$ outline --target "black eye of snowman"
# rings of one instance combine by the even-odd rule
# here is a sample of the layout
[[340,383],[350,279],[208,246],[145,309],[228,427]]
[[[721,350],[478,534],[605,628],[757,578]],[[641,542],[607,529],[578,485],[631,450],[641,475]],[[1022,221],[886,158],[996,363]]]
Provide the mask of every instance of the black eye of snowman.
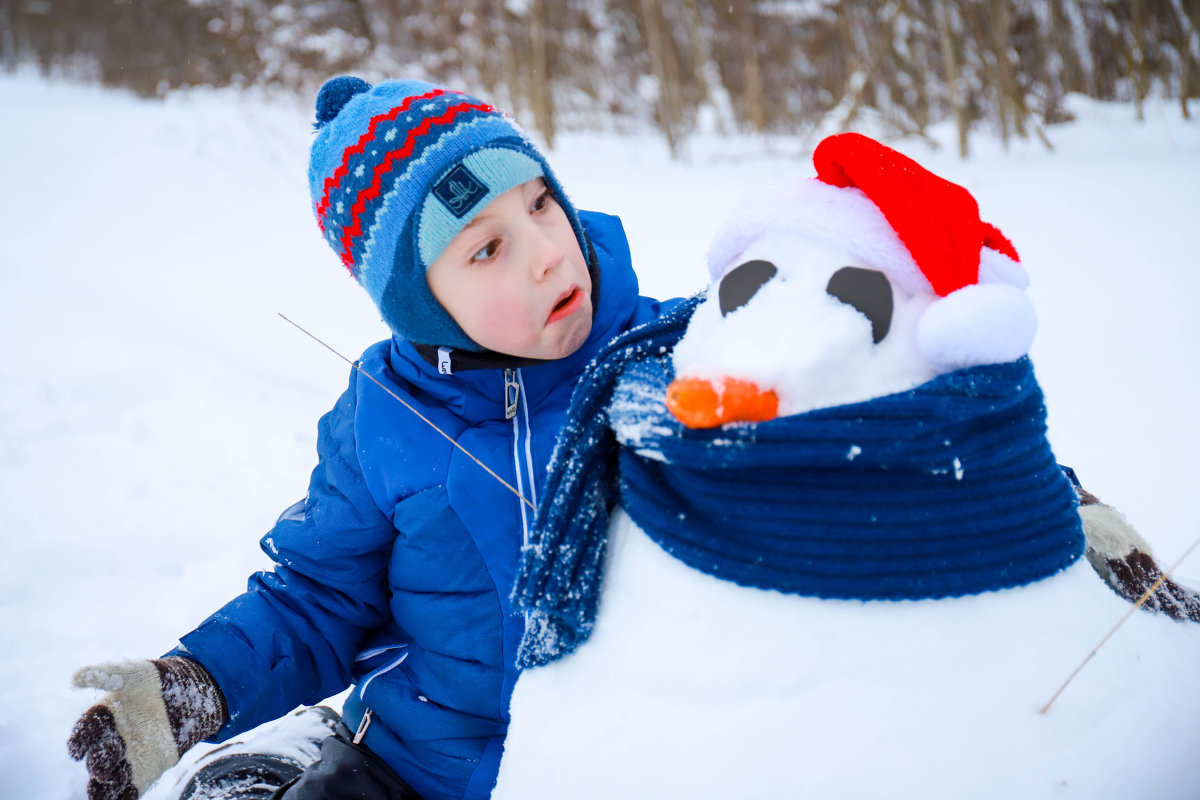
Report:
[[866,316],[871,323],[874,343],[878,343],[885,338],[889,330],[894,307],[892,288],[886,276],[879,271],[853,267],[843,267],[834,273],[826,288],[827,293],[838,300],[851,306]]
[[746,304],[757,292],[777,274],[777,269],[773,263],[763,260],[753,260],[741,264],[722,277],[718,290],[719,307],[723,317]]

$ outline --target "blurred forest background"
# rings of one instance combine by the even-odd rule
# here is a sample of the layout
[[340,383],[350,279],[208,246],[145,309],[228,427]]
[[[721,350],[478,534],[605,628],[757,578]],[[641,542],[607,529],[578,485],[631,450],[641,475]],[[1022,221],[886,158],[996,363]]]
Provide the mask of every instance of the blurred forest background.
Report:
[[964,156],[973,130],[985,130],[1002,138],[1042,136],[1044,126],[1066,119],[1066,93],[1140,104],[1153,92],[1179,101],[1186,117],[1188,98],[1200,97],[1200,0],[603,0],[168,0],[0,0],[0,68],[10,71],[31,65],[48,74],[124,87],[150,97],[193,86],[267,87],[310,93],[333,74],[352,72],[373,81],[387,77],[421,77],[462,87],[504,107],[553,145],[556,132],[573,129],[659,130],[675,153],[693,132],[800,133],[817,127],[845,129],[870,116],[890,134],[921,136],[931,124],[953,119]]

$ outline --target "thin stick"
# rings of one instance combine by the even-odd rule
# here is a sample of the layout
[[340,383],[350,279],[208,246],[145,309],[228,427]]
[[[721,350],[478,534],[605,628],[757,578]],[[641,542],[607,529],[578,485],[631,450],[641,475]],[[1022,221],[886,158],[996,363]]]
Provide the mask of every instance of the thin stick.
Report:
[[435,430],[505,487],[515,494],[520,500],[536,511],[536,507],[515,488],[498,475],[490,468],[405,400],[360,367],[358,362],[351,360],[310,332],[281,313],[280,317],[336,355],[386,392]]
[[1086,665],[1135,611],[1140,608],[1157,589],[1161,586],[1180,565],[1200,544],[1200,539],[1197,539],[1171,567],[1161,575],[1129,609],[1078,666],[1044,706],[1040,709],[1039,714],[1045,714],[1060,695]]

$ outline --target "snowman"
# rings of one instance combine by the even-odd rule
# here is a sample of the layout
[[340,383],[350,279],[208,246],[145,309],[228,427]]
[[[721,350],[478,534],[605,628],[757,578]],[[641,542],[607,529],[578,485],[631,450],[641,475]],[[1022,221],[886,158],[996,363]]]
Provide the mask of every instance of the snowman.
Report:
[[[844,133],[824,140],[813,153],[817,176],[763,192],[742,206],[717,234],[709,252],[712,287],[668,317],[620,338],[594,365],[573,400],[573,410],[514,596],[528,623],[496,798],[1105,798],[1200,797],[1200,628],[1200,599],[1162,574],[1148,547],[1118,512],[1071,484],[1045,441],[1045,405],[1027,354],[1037,326],[1019,254],[998,229],[982,221],[972,195],[869,138]],[[1129,608],[1131,599],[1160,614],[1139,614],[1112,637],[1047,710],[1047,700]]]

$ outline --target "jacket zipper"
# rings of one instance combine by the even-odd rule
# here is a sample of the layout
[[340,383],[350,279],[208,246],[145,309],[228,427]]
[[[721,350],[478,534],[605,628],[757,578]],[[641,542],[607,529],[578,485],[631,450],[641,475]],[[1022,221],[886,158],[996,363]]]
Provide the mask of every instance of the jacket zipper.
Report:
[[[512,420],[513,428],[513,460],[517,492],[536,508],[537,502],[532,457],[532,432],[529,417],[528,399],[519,369],[505,369],[505,397],[507,418]],[[521,502],[522,546],[527,545],[531,526],[533,521],[525,502]]]
[[504,378],[505,384],[504,388],[505,420],[512,420],[516,415],[518,407],[520,394],[520,387],[517,376],[517,370],[507,367],[504,371]]
[[365,736],[372,720],[373,714],[372,710],[367,707],[352,740],[352,744],[360,744]]
[[[511,404],[506,408],[506,412],[513,422],[513,456],[516,484],[521,495],[536,507],[537,503],[532,468],[531,438],[532,434],[529,418],[528,395],[522,391],[523,385],[519,370],[505,370],[506,403],[511,398]],[[523,501],[519,503],[521,516],[522,548],[528,547],[531,527],[534,521],[530,516],[527,504]],[[523,614],[525,628],[529,627],[529,611]],[[524,443],[522,443],[522,420],[524,424]],[[522,412],[518,418],[518,411]]]

